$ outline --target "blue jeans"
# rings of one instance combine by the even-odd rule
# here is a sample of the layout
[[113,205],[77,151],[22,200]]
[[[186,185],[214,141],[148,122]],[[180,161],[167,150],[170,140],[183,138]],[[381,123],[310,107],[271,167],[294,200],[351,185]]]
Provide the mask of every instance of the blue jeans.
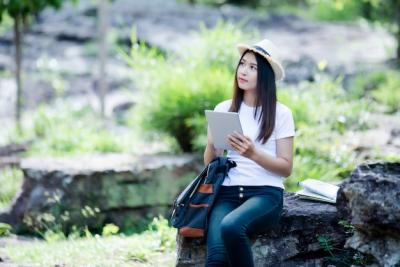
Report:
[[222,186],[216,199],[208,221],[207,244],[207,253],[206,266],[210,267],[219,266],[232,266],[249,267],[254,266],[253,258],[249,236],[265,231],[272,228],[278,224],[281,215],[283,204],[283,189],[278,187],[268,186]]

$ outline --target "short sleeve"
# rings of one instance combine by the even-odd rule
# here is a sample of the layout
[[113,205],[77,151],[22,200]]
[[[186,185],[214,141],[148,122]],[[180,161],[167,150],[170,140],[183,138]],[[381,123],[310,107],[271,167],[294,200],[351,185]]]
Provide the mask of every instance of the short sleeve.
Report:
[[231,100],[226,100],[222,102],[221,102],[215,106],[214,111],[225,112],[227,112],[229,110],[231,102]]
[[288,137],[295,136],[295,128],[294,121],[291,110],[289,109],[284,109],[281,113],[277,118],[277,122],[276,127],[277,127],[276,132],[276,139],[280,139]]

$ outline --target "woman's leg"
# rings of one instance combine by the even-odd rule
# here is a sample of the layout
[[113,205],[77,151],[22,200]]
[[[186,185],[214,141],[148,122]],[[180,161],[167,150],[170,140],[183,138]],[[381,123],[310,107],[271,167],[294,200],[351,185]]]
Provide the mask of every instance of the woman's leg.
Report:
[[237,208],[224,217],[221,223],[221,233],[227,253],[230,264],[230,266],[249,267],[254,266],[253,258],[250,241],[248,235],[267,230],[278,223],[281,213],[283,203],[282,202],[282,195],[283,193],[273,189],[270,193],[252,196],[246,200]]
[[221,227],[221,222],[226,215],[231,212],[234,208],[238,206],[238,203],[236,204],[227,200],[219,199],[214,205],[209,218],[208,228],[207,235],[207,253],[206,266],[209,267],[224,266],[228,267],[228,261],[225,248],[223,241],[221,237],[221,232],[220,225]]

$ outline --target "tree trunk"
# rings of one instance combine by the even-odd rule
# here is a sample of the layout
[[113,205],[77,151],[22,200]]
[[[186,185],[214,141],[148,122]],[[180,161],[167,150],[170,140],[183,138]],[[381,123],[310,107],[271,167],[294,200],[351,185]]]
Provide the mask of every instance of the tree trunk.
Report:
[[99,39],[100,43],[99,52],[99,84],[98,82],[99,88],[99,94],[101,110],[101,115],[104,119],[105,115],[105,98],[107,91],[107,76],[106,78],[107,73],[106,69],[108,50],[107,38],[108,26],[108,0],[100,0],[98,8],[99,8]]
[[396,12],[395,17],[397,24],[396,41],[397,39],[397,54],[396,52],[397,59],[396,57],[397,64],[400,68],[400,0],[397,0],[394,9],[395,7]]
[[22,34],[21,32],[22,20],[20,16],[16,16],[14,20],[14,28],[15,50],[15,74],[17,89],[16,93],[15,112],[15,122],[18,132],[22,132],[21,123],[21,116],[23,100],[22,98],[23,94],[22,82],[21,77],[22,55]]

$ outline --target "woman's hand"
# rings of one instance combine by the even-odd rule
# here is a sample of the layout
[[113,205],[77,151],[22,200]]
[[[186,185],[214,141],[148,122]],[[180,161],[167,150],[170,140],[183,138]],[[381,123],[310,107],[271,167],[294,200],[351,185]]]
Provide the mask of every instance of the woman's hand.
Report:
[[224,150],[222,149],[216,149],[214,145],[210,130],[209,126],[208,128],[207,133],[207,142],[206,149],[205,149],[203,157],[205,166],[207,166],[209,162],[217,156],[223,156],[224,152]]
[[256,149],[253,142],[249,137],[235,131],[232,135],[228,135],[228,139],[231,146],[241,155],[246,157],[250,159],[252,159],[255,154],[256,150]]

